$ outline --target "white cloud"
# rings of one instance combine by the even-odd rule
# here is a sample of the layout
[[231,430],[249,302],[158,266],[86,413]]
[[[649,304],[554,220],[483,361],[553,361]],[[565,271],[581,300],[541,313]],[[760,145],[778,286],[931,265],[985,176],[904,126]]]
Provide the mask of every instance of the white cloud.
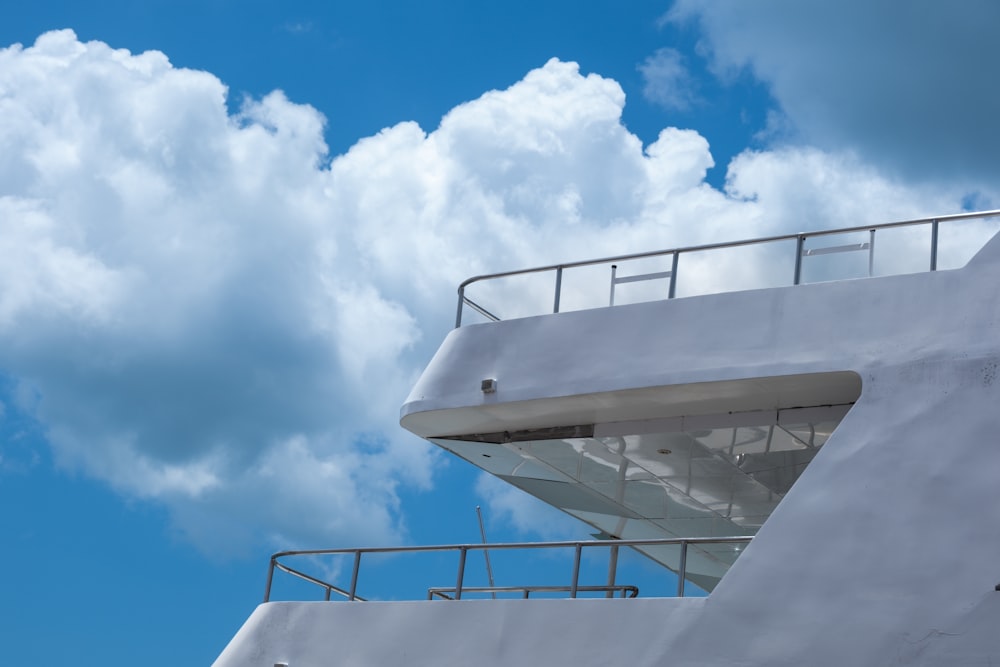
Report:
[[694,90],[694,81],[685,66],[683,55],[674,48],[661,48],[647,58],[638,68],[644,80],[643,94],[646,98],[668,110],[687,110],[699,100]]
[[681,23],[695,21],[716,73],[724,78],[745,68],[767,86],[803,142],[828,150],[849,148],[861,153],[867,161],[907,177],[992,189],[1000,170],[992,156],[1000,149],[1000,136],[994,128],[1000,109],[1000,91],[990,84],[998,59],[993,27],[1000,21],[1000,4],[987,0],[947,3],[928,0],[900,3],[887,0],[850,0],[834,3],[805,3],[794,0],[767,0],[751,3],[734,0],[675,0],[669,19]]
[[279,549],[340,543],[346,546],[385,545],[399,540],[404,531],[395,491],[401,476],[378,447],[348,447],[319,439],[294,436],[268,449],[251,465],[233,473],[223,484],[215,485],[199,496],[181,493],[169,497],[177,530],[185,537],[211,553],[224,554],[245,548],[263,539],[271,546]]
[[[62,31],[43,35],[32,47],[0,50],[0,250],[7,259],[0,267],[0,368],[18,384],[10,399],[41,421],[59,465],[81,470],[126,494],[166,504],[178,531],[205,549],[238,549],[256,540],[286,545],[383,542],[405,538],[405,516],[397,505],[399,488],[429,489],[437,454],[396,426],[399,404],[453,319],[456,283],[475,273],[571,259],[831,225],[856,214],[872,221],[957,208],[962,194],[894,183],[855,157],[810,150],[744,154],[730,167],[728,193],[703,182],[712,161],[706,140],[694,131],[668,128],[647,148],[620,123],[625,94],[616,83],[554,59],[505,91],[493,91],[452,110],[432,133],[406,121],[356,143],[346,154],[328,159],[321,114],[276,92],[227,114],[225,86],[209,73],[174,68],[162,53],[133,55]],[[694,262],[686,269],[693,280],[713,280],[720,266]],[[523,304],[551,299],[548,284],[543,292],[523,287]],[[567,286],[567,300],[587,297],[584,282]],[[516,503],[487,490],[519,522]]]

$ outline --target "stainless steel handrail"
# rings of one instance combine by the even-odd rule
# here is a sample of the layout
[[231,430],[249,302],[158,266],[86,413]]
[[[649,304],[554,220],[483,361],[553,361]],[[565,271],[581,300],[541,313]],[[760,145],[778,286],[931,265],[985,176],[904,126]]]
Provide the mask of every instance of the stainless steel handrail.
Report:
[[[469,551],[493,551],[523,549],[549,549],[574,548],[573,574],[568,591],[571,598],[576,598],[579,591],[589,591],[592,587],[579,586],[580,563],[583,549],[675,545],[680,547],[680,565],[678,569],[678,597],[684,597],[684,584],[687,573],[686,566],[688,546],[715,544],[748,544],[754,538],[747,536],[732,536],[728,537],[705,537],[611,540],[531,542],[383,547],[297,550],[277,552],[271,556],[264,597],[264,603],[270,600],[274,571],[279,570],[325,589],[327,601],[333,592],[351,601],[365,601],[356,594],[362,556],[366,554],[395,554],[458,551],[459,557],[456,584],[453,588],[443,588],[439,590],[454,593],[454,599],[461,599],[464,588],[465,562]],[[305,573],[280,562],[282,558],[306,556],[324,556],[329,555],[353,555],[353,565],[350,587],[345,589]],[[608,586],[600,586],[601,591],[608,591]],[[522,592],[525,587],[513,587]],[[469,590],[479,592],[478,588]]]
[[[939,223],[959,220],[988,218],[1000,215],[1000,209],[991,210],[938,216],[876,224],[762,237],[731,242],[707,244],[621,255],[507,271],[470,277],[458,286],[458,304],[456,316],[456,328],[461,326],[463,308],[468,305],[490,319],[498,322],[500,318],[465,296],[465,289],[473,283],[507,277],[552,271],[556,272],[553,314],[559,312],[563,273],[565,269],[604,264],[669,255],[673,256],[671,272],[661,272],[670,277],[669,298],[674,298],[678,263],[680,254],[731,248],[793,240],[797,241],[793,285],[801,284],[801,261],[804,254],[804,241],[809,238],[856,232],[870,232],[873,248],[875,231],[908,226],[931,225],[930,271],[937,271],[938,235]],[[871,254],[868,265],[871,274]]]
[[[509,586],[463,587],[463,593],[521,593],[524,599],[528,599],[531,593],[542,592],[571,592],[572,586]],[[634,598],[638,596],[639,590],[636,585],[596,585],[592,586],[577,586],[577,592],[592,592],[621,593],[622,598]],[[428,589],[428,600],[437,597],[448,600],[456,599],[447,593],[455,593],[455,588],[436,587]]]
[[[341,588],[278,562],[272,561],[272,570],[277,569],[284,572],[325,589],[325,599],[329,601],[331,597],[331,593],[334,592],[344,597],[349,597],[349,592]],[[365,599],[355,596],[355,600],[366,601]],[[269,585],[267,594],[269,594]]]

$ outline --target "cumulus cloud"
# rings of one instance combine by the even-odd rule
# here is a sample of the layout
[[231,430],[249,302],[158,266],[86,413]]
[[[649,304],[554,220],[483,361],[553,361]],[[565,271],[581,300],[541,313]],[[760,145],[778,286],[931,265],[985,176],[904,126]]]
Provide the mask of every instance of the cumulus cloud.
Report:
[[[0,367],[13,384],[0,399],[39,420],[58,464],[102,480],[125,495],[165,504],[178,531],[206,550],[237,550],[257,540],[280,546],[384,542],[406,538],[406,516],[398,501],[400,488],[430,489],[439,454],[397,427],[398,405],[454,318],[454,286],[469,275],[534,264],[838,224],[847,215],[874,221],[957,208],[961,192],[906,188],[849,155],[810,150],[744,154],[731,165],[725,192],[703,181],[713,162],[706,140],[692,130],[668,128],[646,147],[620,123],[625,97],[617,83],[553,59],[504,91],[492,91],[450,111],[432,132],[406,121],[360,140],[345,155],[329,156],[319,112],[275,92],[228,113],[226,86],[211,74],[173,67],[161,53],[131,54],[60,30],[0,51],[0,252]],[[720,266],[695,261],[686,269],[693,280],[712,281]],[[567,300],[585,306],[586,281],[567,287]],[[551,295],[522,284],[524,305]],[[483,487],[503,508],[517,504]]]
[[906,177],[992,188],[1000,173],[993,156],[1000,147],[995,118],[1000,114],[1000,91],[989,84],[998,59],[992,27],[1000,20],[1000,5],[989,0],[949,3],[922,0],[901,5],[887,0],[853,0],[835,3],[803,3],[792,0],[766,0],[762,2],[676,0],[668,17],[677,23],[696,22],[715,71],[723,78],[745,68],[767,85],[800,141],[829,151],[847,147],[862,153],[867,161]]
[[684,64],[682,54],[674,48],[661,48],[647,58],[638,68],[644,80],[643,96],[669,110],[688,110],[697,100],[693,80]]
[[[382,427],[394,415],[413,373],[393,362],[419,339],[413,315],[372,284],[353,251],[339,248],[344,231],[325,189],[330,185],[322,117],[311,107],[292,104],[280,93],[246,102],[236,116],[226,114],[226,87],[210,74],[175,68],[158,52],[135,55],[94,42],[82,44],[68,31],[45,34],[30,48],[11,47],[0,53],[0,107],[0,173],[17,175],[0,181],[0,243],[9,260],[0,271],[0,364],[34,400],[26,406],[44,425],[58,462],[98,477],[128,495],[162,501],[179,510],[197,502],[204,507],[225,507],[252,524],[269,515],[265,508],[282,506],[290,517],[317,512],[333,517],[325,533],[316,526],[312,536],[353,534],[378,542],[399,538],[399,519],[386,510],[394,503],[395,486],[366,479],[375,476],[419,486],[429,484],[429,450]],[[284,474],[287,485],[279,503],[271,478]],[[178,510],[179,530],[195,533],[192,520]]]

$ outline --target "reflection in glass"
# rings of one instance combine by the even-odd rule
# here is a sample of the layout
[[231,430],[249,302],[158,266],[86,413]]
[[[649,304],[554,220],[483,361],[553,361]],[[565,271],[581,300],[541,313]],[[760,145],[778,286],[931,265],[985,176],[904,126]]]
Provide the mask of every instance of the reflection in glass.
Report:
[[[611,538],[706,537],[754,535],[829,438],[851,405],[843,405],[719,416],[720,425],[713,427],[711,418],[698,418],[701,428],[685,430],[655,430],[655,422],[647,433],[495,443],[435,438],[435,442],[463,458],[584,521]],[[711,590],[742,551],[730,544],[691,546],[687,563],[689,580],[706,590]],[[677,548],[653,547],[641,549],[646,555],[676,571],[679,557]]]

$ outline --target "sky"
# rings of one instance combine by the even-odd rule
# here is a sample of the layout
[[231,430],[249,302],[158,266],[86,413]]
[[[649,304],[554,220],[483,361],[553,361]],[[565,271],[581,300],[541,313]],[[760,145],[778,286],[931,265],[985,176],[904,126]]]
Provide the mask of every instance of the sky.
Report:
[[0,410],[0,566],[7,575],[0,597],[0,640],[11,663],[206,664],[215,658],[261,598],[268,555],[276,549],[479,541],[474,506],[482,505],[490,540],[578,537],[587,531],[400,429],[399,405],[453,322],[456,285],[476,274],[611,254],[1000,207],[997,57],[992,31],[1000,16],[995,2],[723,0],[464,3],[451,1],[358,3],[113,0],[99,3],[6,1],[0,23]]

